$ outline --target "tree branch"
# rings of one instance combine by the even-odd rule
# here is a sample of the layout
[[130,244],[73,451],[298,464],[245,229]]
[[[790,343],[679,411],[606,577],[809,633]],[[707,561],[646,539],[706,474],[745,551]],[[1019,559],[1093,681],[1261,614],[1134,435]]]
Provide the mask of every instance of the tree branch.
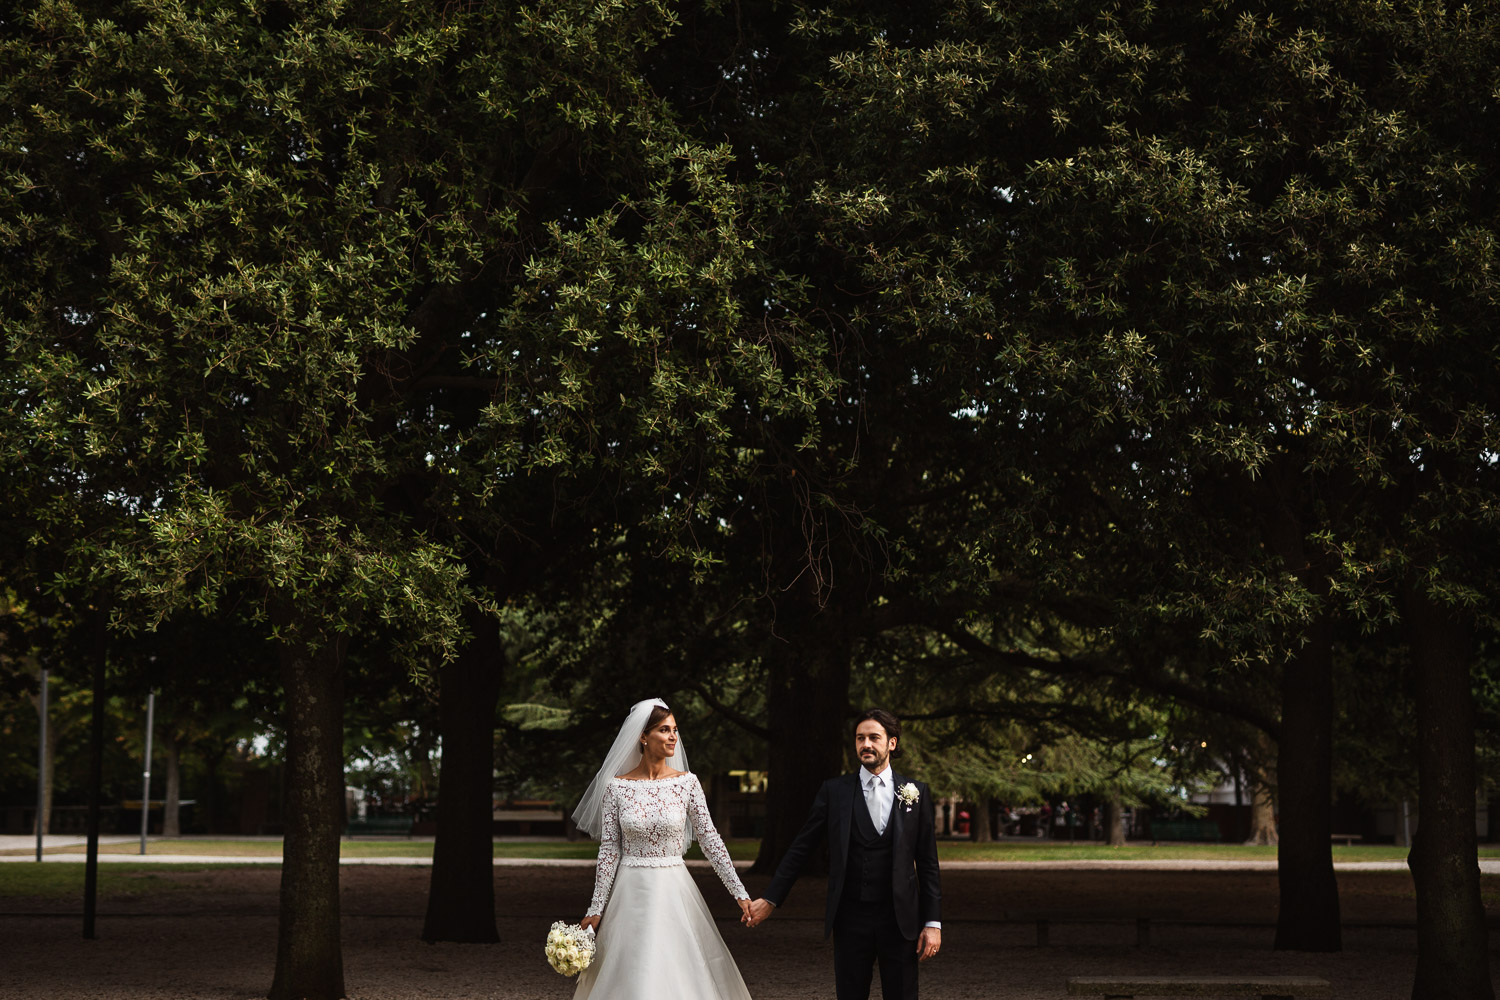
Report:
[[1241,720],[1262,730],[1274,739],[1279,739],[1280,725],[1278,720],[1227,694],[1203,689],[1182,681],[1118,667],[1099,658],[1063,657],[1053,660],[1014,651],[1000,651],[963,628],[947,628],[939,631],[951,641],[980,660],[1010,668],[1035,669],[1061,676],[1079,676],[1115,679],[1139,688],[1218,714]]
[[769,739],[771,734],[769,729],[754,722],[747,716],[716,698],[703,684],[693,684],[689,688],[706,702],[715,712],[751,734],[761,738]]

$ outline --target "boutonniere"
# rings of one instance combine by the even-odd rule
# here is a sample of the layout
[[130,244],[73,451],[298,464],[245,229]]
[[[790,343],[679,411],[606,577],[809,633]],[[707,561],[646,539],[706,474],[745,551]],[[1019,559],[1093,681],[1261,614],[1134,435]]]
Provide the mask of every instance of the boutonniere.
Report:
[[920,791],[915,783],[907,782],[901,786],[897,791],[897,795],[903,804],[906,812],[909,812],[913,806],[917,803],[920,797]]

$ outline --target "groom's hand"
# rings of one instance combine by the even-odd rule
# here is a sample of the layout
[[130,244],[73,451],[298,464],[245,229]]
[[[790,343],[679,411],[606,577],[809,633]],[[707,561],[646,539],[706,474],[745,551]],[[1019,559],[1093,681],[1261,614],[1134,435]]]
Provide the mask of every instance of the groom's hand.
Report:
[[775,906],[763,897],[748,903],[743,920],[748,926],[753,928],[770,916]]
[[940,950],[941,942],[941,932],[940,928],[924,927],[920,933],[917,945],[919,961],[924,961],[933,956]]

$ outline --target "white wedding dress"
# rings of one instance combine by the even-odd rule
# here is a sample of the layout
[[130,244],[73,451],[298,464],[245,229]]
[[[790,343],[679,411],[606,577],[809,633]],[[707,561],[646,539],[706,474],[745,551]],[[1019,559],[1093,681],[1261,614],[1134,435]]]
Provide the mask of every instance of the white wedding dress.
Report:
[[603,797],[603,824],[594,893],[587,916],[602,914],[593,962],[579,976],[574,1000],[750,1000],[748,991],[702,897],[683,862],[686,820],[690,818],[702,851],[734,899],[749,898],[713,825],[701,784],[693,773],[685,772],[665,779],[610,780]]

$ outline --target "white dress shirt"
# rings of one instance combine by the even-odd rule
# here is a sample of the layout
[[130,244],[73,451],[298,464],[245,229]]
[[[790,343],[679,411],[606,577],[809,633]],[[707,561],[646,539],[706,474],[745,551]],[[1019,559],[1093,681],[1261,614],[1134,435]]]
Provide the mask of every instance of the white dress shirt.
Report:
[[[892,813],[895,790],[892,783],[892,771],[888,765],[881,772],[873,773],[862,767],[860,772],[862,787],[866,804],[871,813],[871,818],[878,833],[883,833]],[[923,926],[937,929],[941,928],[941,921],[928,921]]]

